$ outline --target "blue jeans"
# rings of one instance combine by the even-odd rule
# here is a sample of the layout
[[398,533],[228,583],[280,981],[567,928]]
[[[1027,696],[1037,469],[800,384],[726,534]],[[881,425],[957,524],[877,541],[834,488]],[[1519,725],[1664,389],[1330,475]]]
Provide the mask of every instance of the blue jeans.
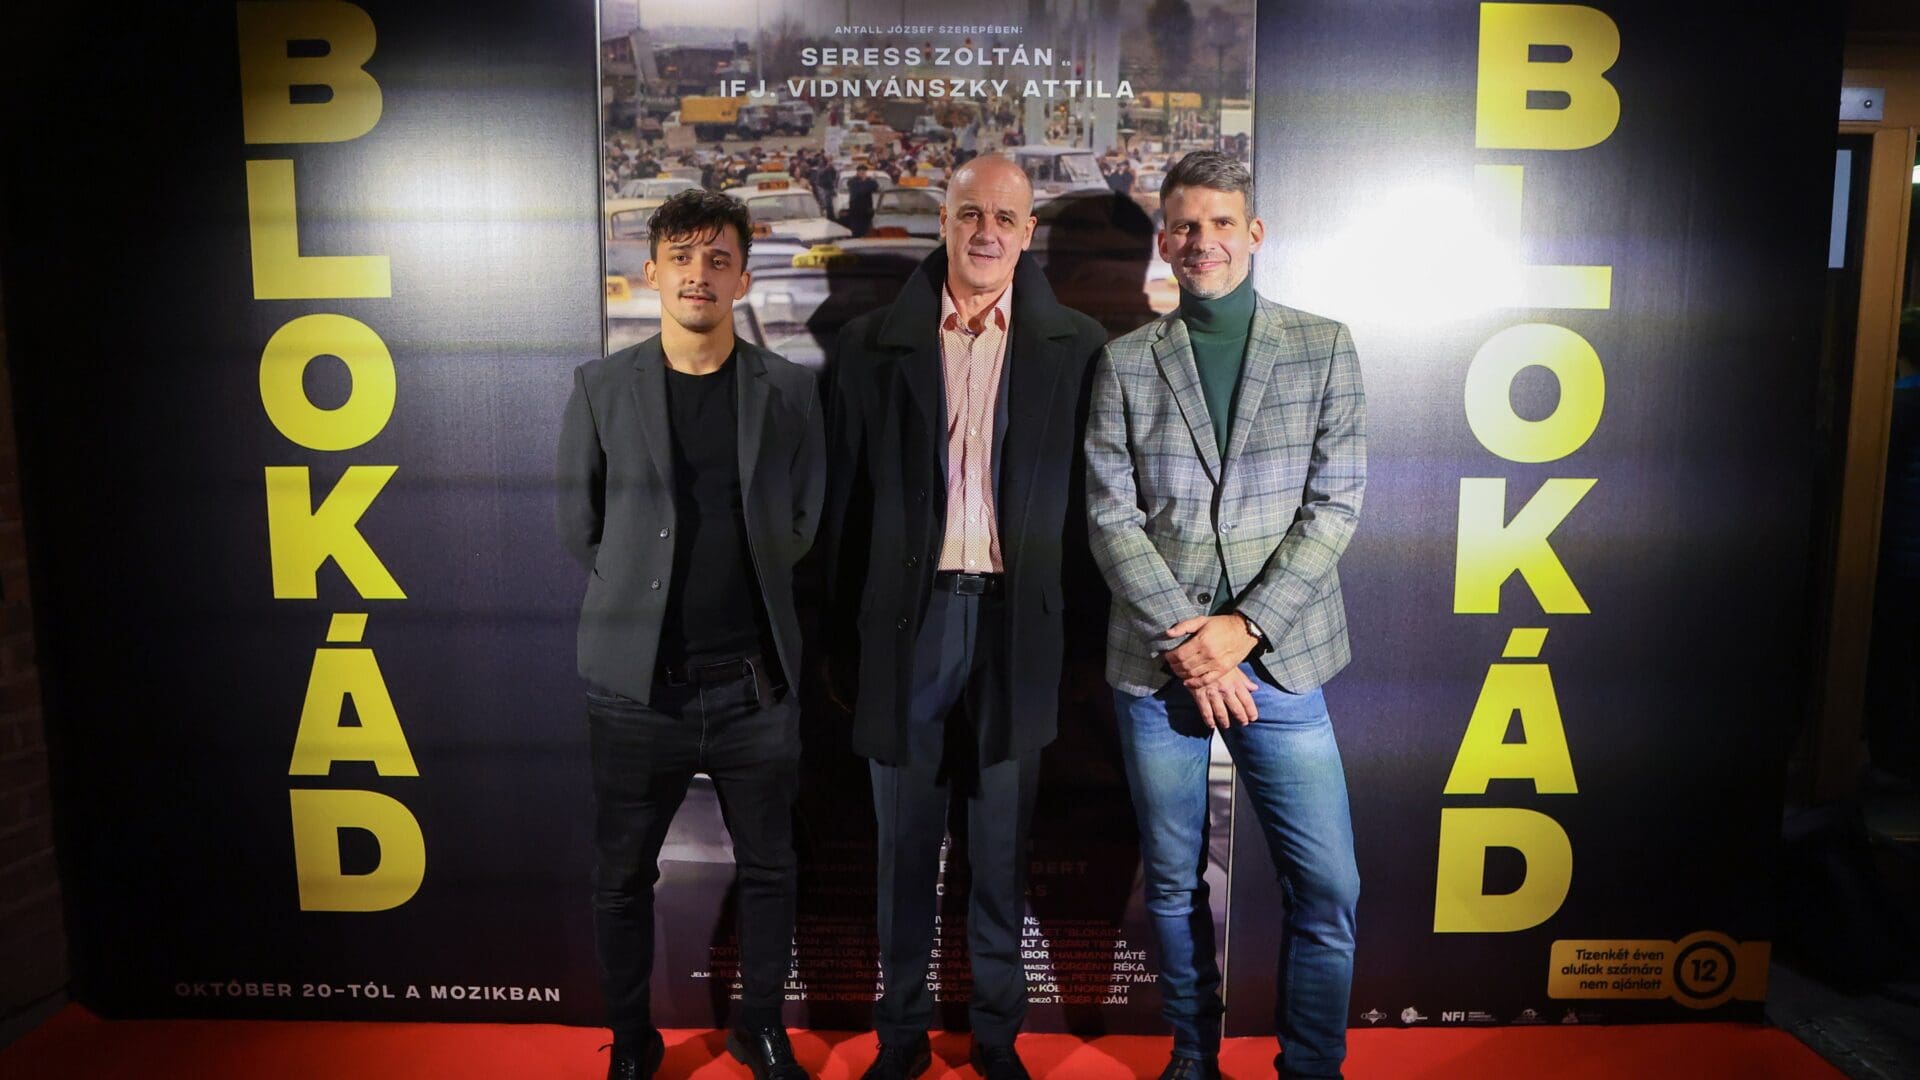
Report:
[[[1321,690],[1295,695],[1264,681],[1250,663],[1239,669],[1255,682],[1256,722],[1221,733],[1266,839],[1287,902],[1277,970],[1276,1029],[1284,1051],[1277,1064],[1288,1076],[1338,1076],[1345,1056],[1346,1024],[1353,961],[1355,910],[1359,886],[1344,772]],[[1146,904],[1160,945],[1163,1014],[1175,1029],[1175,1056],[1212,1057],[1218,1053],[1222,1007],[1213,923],[1204,876],[1208,822],[1207,783],[1211,736],[1191,695],[1176,678],[1151,697],[1115,692],[1120,743],[1139,824]]]

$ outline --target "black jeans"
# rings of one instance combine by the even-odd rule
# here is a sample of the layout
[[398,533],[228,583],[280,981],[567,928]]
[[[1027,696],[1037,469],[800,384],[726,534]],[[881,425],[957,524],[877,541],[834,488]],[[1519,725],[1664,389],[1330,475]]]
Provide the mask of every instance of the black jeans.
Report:
[[796,888],[796,864],[791,835],[791,811],[797,787],[799,750],[798,707],[790,695],[778,702],[749,678],[704,686],[654,687],[651,706],[592,686],[587,693],[596,824],[596,863],[593,888],[594,927],[608,1017],[617,1042],[637,1042],[651,1036],[650,983],[655,953],[654,894],[663,840],[696,772],[710,775],[735,851],[742,1005],[736,1024],[778,1024],[789,966]]

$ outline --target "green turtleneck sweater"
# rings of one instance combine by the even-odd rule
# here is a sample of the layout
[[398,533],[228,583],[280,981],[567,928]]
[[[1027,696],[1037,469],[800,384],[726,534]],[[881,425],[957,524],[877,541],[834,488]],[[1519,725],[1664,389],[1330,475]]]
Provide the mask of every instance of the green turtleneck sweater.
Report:
[[[1215,434],[1218,452],[1224,462],[1233,420],[1233,408],[1247,348],[1256,301],[1250,273],[1233,291],[1213,300],[1198,298],[1182,288],[1180,296],[1180,312],[1191,342],[1202,391]],[[1208,612],[1215,615],[1225,609],[1232,599],[1229,582],[1224,572]]]

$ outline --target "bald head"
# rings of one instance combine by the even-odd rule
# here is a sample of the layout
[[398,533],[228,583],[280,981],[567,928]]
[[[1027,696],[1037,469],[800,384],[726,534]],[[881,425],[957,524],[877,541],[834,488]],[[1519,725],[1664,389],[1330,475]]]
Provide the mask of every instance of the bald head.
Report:
[[1013,184],[1025,194],[1024,212],[1030,213],[1032,205],[1032,185],[1025,172],[1014,161],[1000,154],[988,154],[972,158],[952,173],[949,182],[950,202],[961,192],[977,185]]
[[973,158],[953,173],[941,213],[941,227],[948,258],[948,289],[963,305],[970,296],[992,301],[1012,281],[1020,254],[1029,247],[1037,220],[1032,216],[1033,190],[1026,174],[1014,161],[996,154]]

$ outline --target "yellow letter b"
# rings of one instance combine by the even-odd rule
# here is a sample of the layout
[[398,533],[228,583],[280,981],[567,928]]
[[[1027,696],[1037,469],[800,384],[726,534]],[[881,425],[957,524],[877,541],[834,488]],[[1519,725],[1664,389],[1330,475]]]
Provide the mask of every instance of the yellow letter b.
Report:
[[[354,4],[332,0],[320,2],[248,2],[237,3],[244,142],[251,144],[340,142],[362,136],[376,124],[383,109],[380,86],[363,68],[375,50],[375,27],[367,12]],[[294,103],[293,90],[297,87],[319,87],[329,92],[324,101]],[[294,43],[324,45],[318,55],[291,56]]]
[[[1603,77],[1618,59],[1621,41],[1617,26],[1607,15],[1591,7],[1556,4],[1482,3],[1478,66],[1476,147],[1483,149],[1575,150],[1593,146],[1607,138],[1618,125],[1621,108],[1617,89]],[[1535,46],[1564,49],[1571,54],[1559,61],[1534,60]],[[1565,98],[1564,105],[1537,105],[1528,99],[1534,94]]]

